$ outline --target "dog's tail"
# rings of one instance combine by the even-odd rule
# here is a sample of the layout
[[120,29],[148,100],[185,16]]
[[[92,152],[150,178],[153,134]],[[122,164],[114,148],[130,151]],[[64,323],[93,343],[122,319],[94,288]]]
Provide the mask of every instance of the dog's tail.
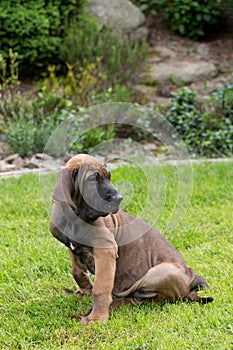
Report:
[[214,299],[211,297],[203,297],[199,296],[196,292],[190,292],[187,296],[188,300],[193,301],[191,302],[196,302],[204,304],[206,304],[213,301]]

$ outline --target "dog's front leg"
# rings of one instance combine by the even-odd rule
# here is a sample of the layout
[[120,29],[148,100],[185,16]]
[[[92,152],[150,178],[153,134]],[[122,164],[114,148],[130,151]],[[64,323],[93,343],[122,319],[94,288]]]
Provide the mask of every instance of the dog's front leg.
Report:
[[112,289],[113,291],[115,272],[116,266],[117,248],[94,248],[93,252],[95,263],[95,277],[93,289],[93,301],[92,310],[90,314],[86,317],[82,318],[82,324],[87,324],[93,321],[107,321],[109,314],[109,309],[112,302]]

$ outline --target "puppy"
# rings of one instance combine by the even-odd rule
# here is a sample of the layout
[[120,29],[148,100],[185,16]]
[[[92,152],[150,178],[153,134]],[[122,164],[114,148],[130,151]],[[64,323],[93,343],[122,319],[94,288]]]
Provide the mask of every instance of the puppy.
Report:
[[[99,320],[104,321],[108,320],[110,307],[128,303],[133,304],[141,303],[146,300],[152,301],[159,305],[169,302],[173,302],[187,298],[193,301],[204,303],[211,302],[214,298],[198,296],[197,291],[207,287],[206,281],[195,273],[193,269],[187,266],[177,250],[158,232],[154,228],[142,221],[120,210],[120,203],[122,198],[110,181],[111,174],[103,163],[88,155],[81,154],[71,158],[58,175],[56,184],[53,194],[53,206],[50,227],[51,232],[56,238],[67,246],[71,262],[71,269],[73,276],[79,287],[77,294],[81,296],[92,293],[93,303],[91,313],[82,319],[83,324]],[[95,275],[93,284],[90,278],[90,273]]]

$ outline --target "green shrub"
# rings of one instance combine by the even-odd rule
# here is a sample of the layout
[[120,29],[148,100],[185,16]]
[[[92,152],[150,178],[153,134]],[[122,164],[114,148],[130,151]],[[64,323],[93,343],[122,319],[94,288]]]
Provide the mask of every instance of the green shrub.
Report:
[[197,100],[195,92],[188,88],[183,88],[173,95],[171,106],[166,109],[165,114],[166,117],[176,129],[185,142],[190,152],[194,155],[198,155],[211,157],[232,155],[233,149],[233,83],[229,83],[220,88],[208,98],[205,104]]
[[48,120],[53,124],[57,125],[64,121],[71,114],[75,111],[75,107],[72,101],[64,98],[59,95],[54,91],[43,91],[43,88],[42,91],[39,91],[35,98],[28,103],[30,107],[33,119],[38,123],[42,123]]
[[221,5],[224,4],[224,0],[198,0],[194,1],[186,0],[137,0],[136,2],[142,10],[153,14],[157,12],[162,9],[163,18],[167,19],[172,30],[177,32],[183,36],[186,36],[192,39],[197,39],[205,35],[206,30],[211,26],[215,24],[220,21],[223,16],[221,9]]
[[86,15],[81,17],[79,22],[74,27],[73,23],[67,30],[68,34],[61,47],[61,56],[66,63],[67,69],[66,73],[62,76],[58,76],[54,65],[48,67],[49,75],[45,80],[40,83],[40,88],[44,91],[49,91],[54,90],[63,97],[71,99],[79,106],[88,106],[89,103],[112,101],[125,101],[130,102],[131,97],[128,89],[122,87],[132,78],[133,74],[140,64],[145,56],[147,51],[147,43],[138,44],[140,43],[133,44],[124,39],[119,35],[113,33],[111,29],[106,27],[99,31],[99,27],[96,21],[91,17]]
[[207,28],[211,25],[216,24],[219,20],[221,16],[221,12],[219,6],[222,2],[222,0],[203,0],[199,1],[181,0],[165,0],[164,17],[168,20],[172,30],[177,32],[182,35],[194,39],[196,39],[204,35]]
[[142,11],[146,11],[152,14],[156,14],[158,10],[164,6],[164,0],[138,0],[134,1],[140,8]]
[[118,35],[113,33],[111,29],[105,27],[100,31],[98,22],[90,15],[84,12],[84,6],[87,0],[69,0],[65,1],[59,0],[50,1],[42,0],[9,0],[3,0],[0,5],[0,52],[6,60],[9,48],[18,53],[18,60],[21,74],[43,73],[49,65],[55,65],[57,70],[67,63],[73,66],[77,72],[82,68],[99,60],[107,79],[116,83],[119,79],[127,80],[137,66],[139,62],[145,55],[146,45],[132,44],[122,38]]
[[12,90],[20,84],[18,73],[18,62],[17,57],[18,59],[18,53],[13,52],[13,51],[10,47],[9,51],[8,60],[5,59],[1,53],[0,54],[0,94],[2,90],[3,91],[10,91],[12,94]]
[[49,138],[57,125],[53,123],[52,118],[48,118],[42,123],[37,123],[33,120],[29,120],[26,118],[21,117],[16,121],[10,122],[8,127],[5,132],[6,139],[9,145],[12,152],[17,153],[22,157],[26,156],[32,152],[39,153],[43,152],[45,146]]
[[95,147],[108,140],[114,139],[115,135],[115,129],[114,124],[111,124],[107,126],[101,126],[93,128],[81,135],[77,135],[77,140],[72,146],[72,150],[74,154],[79,153],[88,153]]
[[131,90],[125,86],[117,84],[111,87],[110,87],[99,93],[93,92],[89,97],[91,104],[96,104],[114,102],[126,102],[131,103],[132,101],[132,95],[133,95]]
[[200,125],[202,125],[202,112],[198,109],[197,104],[196,93],[194,90],[187,88],[181,88],[177,93],[173,93],[173,96],[171,100],[172,103],[169,109],[169,120],[175,127],[179,134],[183,137],[188,136],[190,139],[194,136],[198,137],[202,130],[200,130]]
[[38,84],[39,89],[45,93],[50,93],[50,91],[53,91],[59,96],[66,99],[71,99],[76,105],[83,106],[87,106],[89,101],[89,95],[97,93],[101,90],[102,75],[100,71],[98,70],[97,65],[93,63],[89,63],[85,68],[80,68],[79,71],[75,71],[74,67],[68,63],[67,66],[68,70],[66,74],[62,76],[57,76],[55,73],[55,66],[51,66],[48,68],[49,72],[49,76],[43,81]]
[[65,28],[70,21],[76,21],[87,0],[68,0],[64,1],[60,0],[49,1],[45,0],[2,0],[0,4],[0,51],[7,60],[8,49],[12,48],[14,52],[18,52],[18,58],[20,65],[20,72],[26,74],[32,73],[36,70],[44,71],[49,64],[60,64],[61,60],[59,56],[59,49],[61,45],[62,39],[65,35]]
[[6,139],[9,145],[11,150],[13,153],[17,153],[21,156],[25,156],[28,152],[33,150],[34,148],[34,142],[36,129],[33,120],[27,120],[21,117],[16,121],[10,123],[5,134],[6,135]]
[[60,54],[64,62],[67,62],[75,67],[76,70],[86,67],[89,63],[93,63],[98,55],[96,46],[99,38],[99,25],[97,21],[91,15],[86,14],[79,16],[78,23],[72,22],[67,26],[66,31],[66,35],[63,39],[62,44],[60,48]]
[[217,115],[223,111],[225,116],[226,115],[231,115],[232,117],[233,111],[233,82],[230,82],[220,87],[217,91],[213,92],[212,96],[210,99],[209,104],[211,107],[215,106],[215,110],[217,113]]
[[[23,157],[32,152],[36,153],[43,152],[45,145],[55,129],[64,121],[78,113],[75,108],[73,103],[69,100],[60,97],[60,96],[50,92],[39,92],[33,101],[23,102],[17,99],[8,101],[8,107],[5,101],[4,117],[5,123],[3,131],[7,141],[13,153],[18,153]],[[76,153],[83,153],[91,151],[94,147],[106,140],[112,139],[115,136],[114,125],[110,125],[106,127],[97,127],[87,131],[86,133],[79,135],[79,130],[85,129],[89,115],[85,114],[79,118],[73,118],[74,122],[74,127],[71,133],[71,139],[78,139],[72,146],[72,151]],[[59,156],[64,153],[64,149],[57,149],[51,150],[52,155]],[[3,115],[3,110],[0,109],[0,115]]]
[[60,51],[63,61],[73,66],[75,71],[79,71],[81,67],[85,69],[90,64],[95,64],[97,69],[102,75],[102,79],[111,83],[112,84],[127,82],[140,63],[145,57],[147,50],[147,44],[131,43],[120,35],[113,32],[111,28],[103,27],[100,32],[98,23],[92,17],[85,14],[85,15],[79,17],[78,23],[71,23],[69,27],[66,30],[67,35],[63,40]]
[[16,98],[12,100],[5,101],[4,104],[0,104],[0,114],[4,116],[5,124],[3,130],[12,152],[16,152],[20,154],[20,156],[24,156],[31,152],[42,152],[48,139],[57,126],[69,117],[72,116],[75,110],[71,101],[62,98],[52,93],[47,93],[39,92],[34,100],[27,102]]

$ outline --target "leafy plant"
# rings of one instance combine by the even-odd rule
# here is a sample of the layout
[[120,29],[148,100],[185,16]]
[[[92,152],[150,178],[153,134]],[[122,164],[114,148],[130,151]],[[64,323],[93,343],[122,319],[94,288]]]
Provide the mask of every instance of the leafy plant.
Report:
[[0,112],[4,117],[6,123],[3,127],[3,131],[7,141],[8,142],[12,152],[16,152],[20,154],[20,156],[25,156],[31,152],[42,152],[49,137],[58,125],[72,115],[75,110],[71,101],[62,98],[54,93],[47,93],[39,92],[34,100],[26,102],[16,98],[12,100],[5,101],[4,110],[1,111],[1,104],[0,107]]
[[23,118],[19,118],[17,121],[10,123],[5,134],[6,136],[7,141],[13,153],[17,153],[21,156],[24,156],[28,154],[28,152],[33,150],[34,148],[34,142],[36,130],[33,120],[27,120]]
[[156,14],[157,13],[159,9],[163,7],[164,0],[139,0],[135,1],[138,6],[139,6],[142,11],[146,11],[152,14]]
[[66,36],[63,38],[61,47],[60,48],[60,54],[64,62],[67,62],[75,67],[76,70],[86,67],[89,63],[93,63],[93,59],[95,61],[97,56],[99,55],[97,44],[99,37],[99,25],[97,21],[92,16],[85,13],[84,15],[80,15],[78,19],[77,23],[72,22],[67,25],[66,30]]
[[52,118],[52,123],[56,125],[64,121],[69,115],[75,111],[75,107],[72,101],[59,95],[55,90],[50,90],[41,89],[38,93],[33,100],[28,103],[28,108],[31,112],[34,120],[38,123],[44,122],[48,118]]
[[45,93],[52,91],[63,98],[72,100],[76,105],[83,106],[87,106],[89,100],[89,96],[92,92],[100,90],[102,75],[98,70],[97,65],[93,63],[89,63],[85,68],[80,67],[79,71],[75,71],[73,66],[67,63],[67,73],[62,76],[57,76],[55,73],[55,66],[48,66],[49,75],[44,81],[39,83],[38,86],[39,90]]
[[212,97],[210,100],[210,104],[215,105],[215,109],[216,107],[220,110],[218,111],[224,111],[224,114],[227,115],[232,115],[233,111],[233,82],[231,81],[226,84],[218,88],[217,91],[213,92]]
[[103,126],[96,127],[92,129],[88,130],[88,131],[81,135],[77,135],[77,140],[72,146],[72,150],[75,154],[78,153],[89,153],[94,147],[99,145],[105,141],[113,139],[115,136],[115,129],[114,124],[111,124],[105,127]]
[[204,35],[207,27],[216,24],[219,20],[221,16],[221,12],[219,6],[222,2],[222,0],[204,0],[200,1],[178,0],[164,0],[164,18],[168,20],[171,27],[173,31],[177,31],[180,34],[186,36],[190,38],[195,39]]
[[34,72],[35,68],[41,71],[45,70],[49,64],[61,65],[61,59],[59,56],[59,49],[61,45],[62,39],[66,34],[65,29],[68,23],[72,21],[77,21],[78,16],[84,7],[86,0],[72,0],[66,1],[58,0],[54,1],[36,0],[30,0],[26,1],[22,0],[2,0],[0,6],[0,20],[1,24],[0,31],[0,50],[4,58],[7,59],[8,49],[12,48],[14,52],[18,52],[18,58],[20,65],[20,72],[26,74]]
[[[18,152],[22,157],[32,152],[42,152],[49,138],[58,125],[67,119],[74,116],[77,111],[72,101],[63,98],[53,92],[40,91],[34,100],[22,103],[15,98],[13,101],[8,101],[8,105],[5,109],[5,113],[4,117],[6,122],[3,126],[3,131],[12,152]],[[80,152],[88,152],[94,147],[107,140],[114,138],[115,134],[114,125],[110,125],[106,127],[99,127],[89,130],[82,135],[79,135],[78,130],[83,129],[87,121],[85,116],[78,118],[74,118],[75,127],[72,131],[71,139],[77,139],[72,148],[75,153]],[[52,155],[59,156],[64,152],[64,149],[54,149]]]
[[94,92],[90,94],[89,98],[91,103],[96,104],[108,102],[126,102],[130,103],[132,100],[132,93],[130,89],[123,85],[117,84],[112,87],[110,87],[105,90],[98,93]]
[[161,10],[163,18],[167,19],[170,26],[173,31],[175,31],[184,36],[186,36],[192,39],[197,39],[205,35],[205,33],[209,26],[212,26],[220,21],[224,17],[220,6],[224,6],[224,0],[204,0],[200,1],[180,0],[137,0],[136,2],[142,10],[154,14]]
[[171,104],[166,110],[165,114],[167,118],[173,125],[186,143],[190,151],[195,155],[209,156],[210,157],[226,155],[232,155],[233,149],[233,87],[232,83],[229,83],[222,87],[221,87],[208,98],[205,104],[202,102],[197,100],[195,91],[188,88],[183,88],[172,95]]
[[79,17],[78,24],[71,23],[67,30],[67,34],[62,43],[60,50],[62,59],[74,68],[75,71],[80,71],[80,68],[85,69],[90,64],[95,64],[97,69],[102,75],[102,79],[109,82],[113,85],[117,83],[121,83],[126,82],[144,58],[147,51],[147,44],[131,43],[119,34],[114,33],[112,29],[104,26],[100,31],[98,23],[91,17],[85,14],[85,15]]
[[9,51],[8,60],[4,58],[2,54],[0,52],[0,73],[1,71],[0,78],[0,94],[2,90],[3,91],[7,91],[8,94],[11,98],[13,90],[13,89],[19,85],[20,85],[18,68],[18,64],[17,57],[18,59],[18,54],[17,52],[13,52],[13,51],[10,47]]
[[127,84],[129,79],[132,79],[133,74],[145,56],[147,49],[147,43],[137,44],[131,44],[127,40],[116,34],[109,28],[105,27],[100,31],[97,22],[91,17],[86,15],[81,17],[79,22],[74,27],[73,23],[68,29],[68,35],[64,40],[61,49],[61,55],[66,63],[67,71],[63,76],[57,76],[55,66],[49,66],[49,75],[44,81],[40,83],[40,88],[46,91],[54,90],[63,97],[71,99],[80,106],[87,106],[90,101],[107,101],[108,95],[110,100],[119,101],[130,101],[129,89],[122,87]]

